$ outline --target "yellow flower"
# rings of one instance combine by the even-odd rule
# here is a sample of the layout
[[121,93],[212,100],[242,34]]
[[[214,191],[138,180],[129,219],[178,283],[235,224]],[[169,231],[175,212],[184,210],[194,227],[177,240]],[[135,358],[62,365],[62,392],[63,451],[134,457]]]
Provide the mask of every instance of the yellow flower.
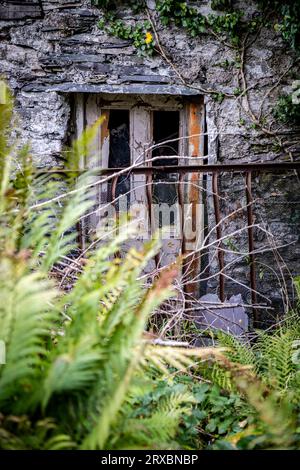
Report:
[[151,33],[150,32],[146,32],[145,41],[146,44],[150,44],[153,40],[153,37]]

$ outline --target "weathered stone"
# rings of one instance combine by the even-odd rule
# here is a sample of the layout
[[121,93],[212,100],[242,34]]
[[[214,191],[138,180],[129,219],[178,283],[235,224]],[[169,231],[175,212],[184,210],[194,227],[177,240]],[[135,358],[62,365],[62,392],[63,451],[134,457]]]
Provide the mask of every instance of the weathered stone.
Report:
[[209,329],[214,330],[220,330],[238,336],[245,334],[248,330],[248,323],[249,325],[248,317],[243,306],[243,300],[241,294],[232,296],[228,301],[225,301],[225,306],[223,306],[218,296],[214,294],[208,294],[200,298],[200,304],[205,308],[203,310],[197,319],[196,324],[203,330]]
[[148,82],[159,83],[169,83],[169,78],[158,75],[136,75],[132,74],[134,75],[121,75],[120,77],[122,82],[144,83],[150,83]]
[[56,91],[68,93],[72,92],[85,93],[91,93],[134,94],[149,94],[180,95],[195,96],[195,93],[189,88],[177,85],[159,85],[147,84],[121,85],[95,84],[67,83],[67,82],[55,85],[49,85],[38,82],[26,85],[21,89],[24,91],[36,91],[34,92],[43,91]]

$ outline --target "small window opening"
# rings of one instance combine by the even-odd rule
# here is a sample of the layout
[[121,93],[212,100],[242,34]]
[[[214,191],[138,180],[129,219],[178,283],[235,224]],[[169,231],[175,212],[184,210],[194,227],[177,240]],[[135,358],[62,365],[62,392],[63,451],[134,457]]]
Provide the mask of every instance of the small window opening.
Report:
[[[129,110],[110,110],[109,115],[108,129],[109,131],[109,155],[108,164],[109,168],[119,168],[128,167],[130,164],[129,122]],[[130,189],[130,180],[128,176],[123,175],[118,178],[115,196],[117,198],[124,194],[129,193]],[[127,206],[129,203],[129,194],[127,194]],[[111,184],[110,185],[110,192],[112,191]]]
[[[153,140],[155,145],[161,144],[152,151],[152,156],[157,157],[161,156],[166,157],[172,157],[178,155],[179,149],[179,121],[180,117],[178,111],[153,111]],[[153,177],[153,204],[166,204],[173,207],[177,202],[178,198],[177,195],[176,182],[179,176],[175,174],[169,174],[162,172],[158,172]],[[176,222],[174,210],[169,210],[167,220],[164,221],[160,210],[157,219],[157,226],[160,228],[165,225],[169,225],[174,226]],[[162,158],[153,161],[153,166],[163,166],[178,165],[178,158]]]

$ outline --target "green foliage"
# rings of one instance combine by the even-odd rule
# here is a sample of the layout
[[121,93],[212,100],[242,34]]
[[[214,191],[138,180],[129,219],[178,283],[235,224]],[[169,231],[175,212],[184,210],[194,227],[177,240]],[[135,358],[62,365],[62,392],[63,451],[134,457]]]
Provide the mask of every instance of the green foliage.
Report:
[[272,18],[275,18],[274,29],[280,32],[285,41],[289,44],[289,46],[297,52],[299,52],[300,42],[300,0],[287,0],[281,1],[263,0],[259,0],[258,4],[259,3],[262,7],[264,9],[272,12]]
[[108,7],[110,3],[112,3],[111,1],[107,0],[92,0],[92,5],[103,8],[107,8]]
[[257,345],[253,348],[256,349],[257,363],[258,374],[267,385],[277,391],[281,395],[287,395],[297,393],[296,384],[297,386],[299,367],[293,360],[293,354],[294,342],[300,337],[300,327],[298,321],[294,321],[288,320],[286,324],[278,329],[275,334],[268,335],[263,333],[259,334]]
[[[178,27],[182,27],[193,37],[212,31],[217,34],[224,35],[231,39],[233,44],[237,45],[239,41],[239,35],[241,27],[242,12],[231,10],[231,3],[226,0],[215,2],[214,8],[227,11],[221,15],[212,15],[204,16],[195,8],[188,6],[188,3],[177,0],[166,0],[162,1],[158,0],[156,3],[156,9],[159,15],[161,23],[166,26],[170,25],[173,23]],[[116,16],[116,5],[113,3],[99,0],[94,3],[103,9],[104,13],[104,18],[98,22],[99,28],[104,30],[110,34],[119,38],[132,40],[134,45],[141,54],[153,54],[155,47],[155,42],[152,35],[151,26],[148,21],[141,22],[137,22],[134,26],[128,25]],[[128,2],[134,13],[140,13],[145,7],[144,2]]]
[[[190,411],[184,414],[180,424],[179,433],[177,429],[177,440],[182,448],[188,449],[203,448],[226,434],[241,430],[240,423],[243,412],[241,399],[237,394],[224,392],[217,386],[208,384],[183,374],[179,374],[171,381],[158,380],[155,388],[148,387],[148,392],[140,393],[136,396],[131,396],[129,411],[126,422],[126,429],[132,429],[132,426],[144,427],[146,443],[150,444],[149,439],[153,438],[146,427],[148,422],[152,423],[152,415],[156,414],[158,403],[163,400],[172,401],[173,405],[164,419],[168,420],[180,410],[176,405],[177,397],[181,398],[180,407],[188,406]],[[161,432],[161,423],[157,419],[157,432],[156,441],[151,442],[152,448],[157,448],[162,439]],[[137,421],[135,416],[144,416],[143,422]],[[141,438],[138,432],[134,434],[136,440]],[[174,428],[168,425],[170,432],[174,432]],[[168,408],[163,406],[161,411]]]
[[[188,6],[187,2],[185,2],[174,0],[168,0],[166,1],[158,1],[156,4],[157,11],[159,12],[162,24],[169,25],[173,22],[177,26],[185,28],[190,35],[194,37],[204,33],[209,33],[210,29],[218,34],[225,34],[232,40],[234,44],[237,44],[239,37],[240,21],[242,17],[242,12],[236,11],[231,11],[221,15],[208,15],[207,17],[199,13],[197,9]],[[221,10],[230,10],[230,2],[224,1],[219,2],[214,2],[213,8]]]
[[[158,449],[165,448],[168,440],[170,448],[179,448],[179,442],[181,447],[183,443],[183,435],[181,427],[183,423],[182,416],[184,420],[192,416],[194,412],[195,399],[186,386],[170,381],[158,380],[154,388],[150,381],[140,379],[133,388],[127,399],[127,404],[123,410],[124,415],[123,426],[120,432],[120,436],[115,445],[118,448],[125,448],[125,443],[131,447]],[[189,435],[186,440],[190,443],[192,437]]]
[[298,303],[300,300],[300,276],[296,276],[294,279],[294,286],[296,291]]
[[225,98],[225,94],[221,92],[218,92],[220,93],[215,93],[217,94],[213,95],[213,99],[219,103],[221,104],[224,100]]
[[211,8],[215,10],[223,11],[225,10],[227,11],[232,9],[232,0],[212,0],[211,3]]
[[299,319],[287,319],[285,323],[273,332],[259,332],[256,342],[252,345],[243,343],[232,337],[223,333],[218,336],[219,343],[228,349],[226,355],[230,362],[219,363],[213,366],[210,375],[213,381],[220,384],[224,388],[240,395],[244,405],[242,409],[248,408],[246,423],[238,433],[226,436],[225,442],[221,441],[215,444],[217,448],[227,448],[229,441],[234,448],[242,449],[267,448],[298,448],[300,435],[296,425],[300,418],[299,394],[299,378],[298,345],[300,333]]
[[231,335],[227,334],[223,332],[218,332],[217,338],[219,343],[222,347],[228,348],[227,357],[233,362],[238,363],[242,365],[246,365],[255,367],[256,356],[249,342],[243,342],[237,338]]
[[[287,1],[283,2],[264,0],[257,0],[263,12],[259,17],[255,17],[246,22],[242,11],[235,9],[231,0],[213,0],[211,4],[212,9],[223,13],[221,14],[210,14],[206,16],[200,13],[197,8],[188,5],[187,1],[173,0],[157,0],[156,9],[159,15],[161,23],[165,26],[175,25],[184,29],[194,38],[204,33],[208,34],[212,32],[219,35],[221,39],[225,37],[231,41],[233,46],[239,46],[242,35],[247,32],[254,33],[263,25],[268,23],[266,19],[270,15],[277,20],[273,24],[275,30],[281,33],[285,41],[297,52],[299,48],[300,26],[300,1]],[[128,25],[116,17],[117,3],[104,0],[94,0],[93,4],[103,9],[105,13],[104,19],[99,22],[99,27],[105,29],[108,33],[123,39],[132,39],[136,48],[143,53],[152,54],[155,46],[154,41],[145,44],[145,33],[152,30],[146,23],[137,22],[135,26]],[[136,15],[145,9],[145,4],[142,0],[138,2],[127,1],[126,3]]]
[[173,23],[177,26],[185,28],[192,36],[196,36],[205,32],[207,23],[205,17],[201,14],[194,8],[188,6],[187,2],[183,2],[178,0],[168,0],[164,1],[158,1],[156,4],[156,8],[160,16],[160,19],[163,25],[169,25]]
[[236,11],[228,13],[219,16],[217,15],[208,15],[208,22],[214,32],[220,35],[226,35],[231,41],[234,46],[239,45],[241,33],[243,29],[243,25],[241,21],[243,17],[243,13],[240,11]]
[[152,55],[154,50],[155,42],[153,36],[151,32],[151,24],[147,21],[142,22],[138,23],[134,26],[128,25],[123,21],[110,16],[104,16],[106,17],[98,22],[98,27],[105,30],[109,34],[117,37],[121,39],[125,39],[132,40],[133,44],[136,48],[141,54],[145,54]]
[[[246,409],[239,395],[234,392],[226,392],[217,385],[208,383],[198,382],[200,383],[193,383],[191,388],[196,400],[192,417],[186,417],[184,422],[187,428],[193,423],[197,427],[202,429],[204,443],[201,445],[209,445],[226,435],[241,431],[241,423],[246,417]],[[198,447],[202,444],[198,442]],[[196,437],[199,439],[199,435]]]
[[274,110],[274,114],[276,118],[280,121],[285,124],[299,124],[300,120],[300,104],[293,103],[291,95],[283,95],[278,99],[277,104]]

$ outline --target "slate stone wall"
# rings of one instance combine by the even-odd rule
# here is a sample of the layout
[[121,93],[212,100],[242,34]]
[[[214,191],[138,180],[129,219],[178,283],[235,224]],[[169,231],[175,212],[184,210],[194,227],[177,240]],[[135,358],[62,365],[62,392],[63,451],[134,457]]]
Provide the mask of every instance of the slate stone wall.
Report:
[[[15,94],[22,132],[22,139],[30,141],[35,159],[39,166],[60,164],[58,159],[60,151],[68,140],[70,128],[70,104],[69,93],[73,91],[99,91],[121,85],[127,92],[131,86],[139,94],[148,86],[154,90],[163,85],[173,91],[180,91],[182,84],[173,69],[158,54],[151,58],[138,56],[130,41],[120,40],[107,35],[96,26],[100,15],[99,9],[92,7],[90,0],[59,0],[19,1],[0,1],[0,74],[7,78]],[[209,163],[274,161],[288,158],[279,152],[271,138],[253,129],[249,120],[235,99],[226,99],[221,102],[214,101],[210,95],[206,95],[207,149]],[[166,29],[159,27],[158,32],[167,53],[184,78],[191,84],[230,93],[238,86],[234,51],[212,36],[204,35],[199,38],[190,38],[178,28]],[[273,232],[278,243],[288,245],[280,251],[292,274],[299,274],[299,205],[297,201],[299,182],[295,173],[282,177],[263,176],[254,178],[254,193],[259,198],[255,215],[256,219]],[[245,68],[251,108],[257,113],[264,95],[278,80],[290,63],[291,56],[286,45],[276,32],[265,28],[245,54]],[[291,295],[291,285],[288,271],[279,257],[274,262],[274,254],[267,254],[267,264],[271,265],[271,270],[261,265],[259,269],[258,284],[259,290],[277,302],[278,310],[282,310],[281,298],[282,294],[277,277],[279,263],[283,278],[287,280]],[[243,178],[223,176],[220,185],[220,193],[228,199],[222,208],[224,214],[228,214],[245,203]],[[297,159],[299,155],[299,129],[281,128],[281,135],[290,142],[290,157]],[[243,257],[230,268],[229,275],[249,286],[248,266]],[[245,220],[245,211],[226,220],[223,229],[225,234],[241,228]],[[290,79],[283,79],[280,87],[273,90],[264,102],[264,109],[271,109],[279,93],[290,87]],[[242,292],[246,300],[248,295],[246,288],[227,279],[228,294]],[[237,251],[246,250],[246,238],[244,233],[231,241]],[[263,247],[270,242],[267,235],[256,229],[256,247]],[[255,10],[255,3],[240,1],[241,7],[250,17]],[[131,24],[135,21],[130,11],[121,5],[120,16]],[[210,12],[210,1],[194,2],[204,14]],[[211,273],[217,269],[216,256],[212,254],[210,260]],[[213,218],[211,197],[209,197],[208,220],[212,223]],[[208,281],[208,290],[214,291],[217,283],[214,279]],[[225,262],[230,262],[235,255],[227,253]],[[148,0],[149,9],[153,8],[153,0]]]

